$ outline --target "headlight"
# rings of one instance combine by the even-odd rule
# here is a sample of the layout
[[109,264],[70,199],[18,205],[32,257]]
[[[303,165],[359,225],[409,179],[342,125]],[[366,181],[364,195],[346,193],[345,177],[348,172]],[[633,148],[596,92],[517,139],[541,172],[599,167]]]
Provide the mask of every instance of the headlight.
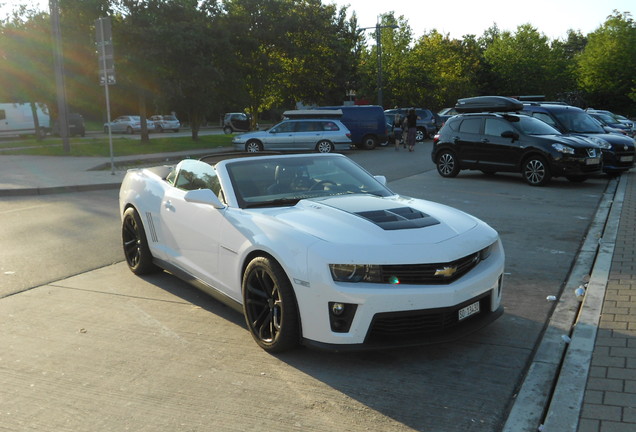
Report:
[[561,153],[568,154],[574,154],[575,152],[573,148],[562,144],[556,143],[551,146],[557,151]]
[[337,282],[362,282],[381,283],[381,269],[379,265],[346,264],[330,264],[329,266],[333,280]]
[[606,149],[607,150],[612,149],[612,145],[607,141],[603,139],[596,137],[588,137],[588,140],[598,146],[602,149]]
[[479,252],[479,257],[482,261],[486,259],[491,255],[493,247],[494,247],[494,242],[493,244],[483,249]]

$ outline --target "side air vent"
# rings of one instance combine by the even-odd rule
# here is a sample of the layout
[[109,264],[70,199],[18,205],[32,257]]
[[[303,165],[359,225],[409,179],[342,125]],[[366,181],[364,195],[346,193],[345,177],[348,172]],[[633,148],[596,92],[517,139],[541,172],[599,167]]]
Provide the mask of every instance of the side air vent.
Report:
[[146,212],[146,217],[148,225],[148,228],[150,232],[151,236],[151,241],[154,243],[158,242],[158,240],[151,212]]
[[364,211],[356,213],[359,216],[371,221],[385,230],[395,230],[421,228],[434,225],[441,223],[431,216],[409,207],[400,207],[400,208],[381,210]]

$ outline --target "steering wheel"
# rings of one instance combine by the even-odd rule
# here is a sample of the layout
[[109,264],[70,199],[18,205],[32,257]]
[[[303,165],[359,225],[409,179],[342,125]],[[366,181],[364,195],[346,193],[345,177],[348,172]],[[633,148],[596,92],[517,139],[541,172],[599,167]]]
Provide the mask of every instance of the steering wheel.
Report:
[[331,180],[325,179],[327,180],[324,180],[320,181],[309,188],[309,191],[313,191],[321,187],[323,191],[327,185],[338,186],[336,185],[338,184]]

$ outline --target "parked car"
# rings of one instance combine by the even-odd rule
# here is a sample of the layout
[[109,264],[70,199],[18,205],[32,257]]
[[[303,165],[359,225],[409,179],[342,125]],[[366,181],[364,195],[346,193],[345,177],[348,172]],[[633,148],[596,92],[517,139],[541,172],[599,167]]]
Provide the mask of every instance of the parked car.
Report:
[[[141,132],[142,127],[141,124],[141,116],[124,115],[118,117],[110,123],[104,123],[104,133],[108,133],[109,127],[112,133],[116,133],[118,132],[132,134],[136,132]],[[154,123],[147,119],[147,129],[149,132],[155,129]]]
[[[86,133],[85,124],[84,119],[82,115],[78,113],[69,113],[67,117],[69,132],[69,134],[71,137],[79,135],[79,136],[84,137]],[[60,136],[59,124],[56,120],[53,125],[52,132],[55,135]]]
[[175,132],[179,132],[181,125],[180,121],[173,115],[154,115],[149,118],[154,124],[156,130],[160,132],[164,132],[164,130],[171,130]]
[[458,114],[454,107],[449,107],[441,110],[437,113],[438,118],[439,118],[441,123],[440,127],[451,117]]
[[245,132],[251,130],[251,118],[248,114],[241,112],[237,112],[233,113],[227,113],[224,115],[223,126],[224,133],[229,134],[236,132]]
[[[420,108],[415,108],[415,111],[418,117],[417,124],[416,141],[420,142],[427,138],[433,138],[433,137],[441,125],[441,120],[439,120],[439,116],[428,109]],[[385,114],[389,114],[393,115],[398,114],[403,118],[407,115],[410,108],[395,108],[391,109],[385,110]]]
[[573,106],[538,102],[524,103],[523,112],[541,120],[554,127],[562,133],[570,136],[585,137],[601,147],[603,154],[603,171],[609,175],[617,175],[630,169],[634,166],[635,154],[634,138],[606,132],[598,122],[582,109]]
[[603,119],[603,116],[595,115],[594,113],[590,113],[590,116],[594,118],[603,128],[605,132],[609,133],[613,133],[622,135],[629,136],[629,135],[628,131],[624,128],[617,128],[613,127]]
[[[522,107],[521,102],[508,98],[486,97],[477,97],[459,100],[456,108],[463,113],[450,118],[436,136],[433,143],[432,158],[440,175],[444,177],[455,177],[463,169],[480,170],[486,174],[492,175],[497,172],[519,172],[527,183],[532,186],[544,186],[554,177],[562,176],[573,182],[583,181],[589,177],[602,173],[601,149],[584,138],[563,135],[556,129],[539,120],[527,115],[515,112]],[[509,107],[503,106],[498,102],[509,102]],[[470,102],[475,102],[475,106],[469,108]]]
[[235,136],[232,141],[236,150],[251,152],[270,151],[282,151],[309,150],[324,153],[349,150],[351,146],[351,133],[341,121],[334,119],[288,119],[279,123],[268,130],[242,133]]
[[627,125],[619,121],[613,116],[607,113],[601,112],[585,110],[589,115],[598,120],[604,125],[606,125],[614,129],[617,129],[623,131],[625,136],[626,135],[632,136],[631,128]]
[[352,105],[348,106],[327,106],[316,108],[320,110],[339,110],[343,113],[337,118],[348,128],[351,133],[351,140],[355,146],[362,149],[369,150],[376,148],[380,144],[387,142],[388,136],[388,131],[386,125],[386,119],[382,107],[374,105]]
[[375,177],[343,154],[253,155],[230,153],[196,160],[182,160],[176,167],[164,166],[128,170],[120,188],[119,207],[122,223],[121,238],[126,264],[134,274],[141,275],[166,269],[243,314],[247,328],[256,343],[267,352],[282,352],[300,345],[339,351],[419,345],[451,341],[486,326],[503,314],[502,297],[505,253],[497,232],[480,220],[461,211],[429,201],[400,196],[386,187],[385,177]]

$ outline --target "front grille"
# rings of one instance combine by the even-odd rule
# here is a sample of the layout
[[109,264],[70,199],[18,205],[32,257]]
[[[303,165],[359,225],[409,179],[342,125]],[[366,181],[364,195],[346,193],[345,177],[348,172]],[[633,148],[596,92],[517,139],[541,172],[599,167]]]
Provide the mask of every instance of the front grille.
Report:
[[382,279],[383,283],[394,283],[420,285],[440,285],[449,284],[455,281],[464,275],[477,265],[479,261],[479,253],[475,253],[454,261],[446,263],[422,264],[398,265],[381,265]]
[[[491,294],[490,291],[456,306],[445,308],[428,309],[403,312],[392,312],[376,314],[372,321],[365,343],[376,343],[402,341],[409,341],[452,330],[458,326],[477,317],[490,313]],[[479,312],[459,322],[458,314],[459,310],[477,301],[481,304]]]

